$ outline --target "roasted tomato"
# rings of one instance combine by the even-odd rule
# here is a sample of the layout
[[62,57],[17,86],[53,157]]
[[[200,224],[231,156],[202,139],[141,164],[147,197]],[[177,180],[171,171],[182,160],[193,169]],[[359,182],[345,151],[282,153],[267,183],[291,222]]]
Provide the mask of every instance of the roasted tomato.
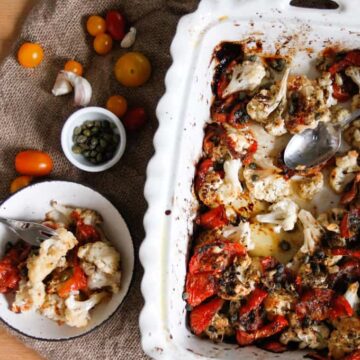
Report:
[[199,335],[206,330],[206,329],[210,324],[216,313],[220,310],[224,303],[224,299],[216,298],[208,302],[200,305],[193,309],[190,314],[190,326],[193,332],[197,335]]
[[351,306],[344,296],[338,295],[332,298],[331,302],[330,307],[328,315],[329,318],[334,320],[340,317],[348,316],[352,316],[353,314],[353,310]]
[[87,288],[87,278],[84,272],[80,266],[78,265],[74,265],[73,270],[72,276],[68,279],[59,285],[58,290],[57,289],[58,295],[62,298],[67,298],[69,295],[71,291],[83,290]]
[[286,346],[277,341],[268,341],[266,342],[261,344],[260,346],[261,348],[270,352],[276,353],[280,353],[284,352],[288,350]]
[[210,297],[216,294],[217,290],[216,278],[210,273],[202,273],[194,274],[188,273],[187,275],[185,291],[186,289],[186,296],[187,294],[186,300],[189,305],[194,307],[200,304],[205,300]]
[[31,247],[30,245],[22,241],[19,241],[8,251],[4,257],[0,262],[0,293],[6,293],[17,288],[20,280],[21,279],[19,270],[18,265],[26,259],[30,251]]
[[189,263],[189,272],[194,273],[205,272],[214,274],[222,272],[231,262],[235,256],[243,256],[246,254],[246,250],[244,246],[239,243],[225,242],[221,242],[223,243],[218,243],[206,245],[197,248]]
[[246,332],[239,329],[236,334],[236,339],[239,345],[243,346],[252,344],[254,341],[272,336],[282,331],[288,326],[288,322],[284,316],[278,315],[274,317],[273,321],[265,325],[258,330],[251,332]]
[[267,296],[268,294],[266,291],[259,288],[256,288],[253,292],[252,291],[248,297],[247,296],[246,302],[244,305],[240,307],[239,314],[240,317],[249,313],[254,310],[260,306]]
[[345,357],[344,360],[360,360],[360,350],[357,350],[353,352]]
[[200,226],[210,229],[212,229],[220,227],[227,225],[229,221],[227,219],[225,207],[222,205],[218,206],[218,207],[211,209],[204,213],[199,215],[196,221]]
[[210,159],[204,159],[199,163],[196,171],[195,184],[195,191],[198,192],[200,188],[203,184],[207,173],[212,169],[214,165],[214,161]]
[[300,318],[304,318],[306,316],[311,318],[312,320],[319,321],[325,320],[328,316],[328,312],[331,301],[334,295],[334,291],[330,289],[315,288],[307,291],[301,296],[299,303],[295,306],[296,313]]

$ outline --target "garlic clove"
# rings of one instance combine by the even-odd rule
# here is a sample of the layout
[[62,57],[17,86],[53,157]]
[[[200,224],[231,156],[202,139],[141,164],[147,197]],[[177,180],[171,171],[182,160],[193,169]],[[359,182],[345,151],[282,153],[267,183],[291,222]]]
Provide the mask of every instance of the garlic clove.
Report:
[[52,94],[55,96],[59,96],[64,95],[71,93],[73,89],[71,85],[66,79],[64,75],[60,72],[57,76],[55,83],[52,90]]
[[135,27],[131,27],[129,31],[124,37],[121,42],[121,44],[120,44],[122,48],[127,48],[131,47],[134,43],[136,38],[136,34],[137,32]]
[[75,95],[74,93],[74,99],[75,105],[80,106],[87,106],[91,100],[92,92],[92,88],[90,84],[86,79],[71,72],[62,70],[57,76],[62,75],[63,79],[68,82],[71,87],[74,88]]

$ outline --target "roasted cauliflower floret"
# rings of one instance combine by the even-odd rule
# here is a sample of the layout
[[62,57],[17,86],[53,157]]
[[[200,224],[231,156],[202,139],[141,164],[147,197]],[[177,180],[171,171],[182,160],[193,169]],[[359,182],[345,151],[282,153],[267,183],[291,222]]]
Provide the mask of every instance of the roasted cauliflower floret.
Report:
[[356,317],[345,317],[338,320],[334,321],[332,325],[336,328],[332,332],[330,338],[328,342],[329,351],[329,355],[336,359],[341,359],[352,352],[356,350],[360,349],[360,318]]
[[351,103],[351,110],[354,111],[358,109],[360,109],[360,94],[357,94],[353,96]]
[[303,254],[313,254],[317,246],[320,244],[324,231],[322,227],[313,216],[310,212],[303,209],[301,209],[298,214],[298,217],[303,227],[304,238],[304,242],[300,250]]
[[257,88],[261,83],[262,79],[266,76],[266,71],[264,65],[259,61],[250,61],[246,60],[241,63],[234,66],[232,70],[231,79],[229,83],[225,89],[222,96],[225,97],[230,95],[236,92],[247,90],[253,90]]
[[94,264],[98,269],[107,274],[114,274],[118,271],[120,262],[120,255],[113,246],[103,242],[96,242],[92,243],[88,243],[78,248],[78,257],[83,260],[88,262]]
[[[28,258],[27,263],[29,281],[20,288],[16,295],[16,300],[13,307],[14,312],[29,310],[33,306],[37,309],[44,303],[46,294],[45,289],[45,285],[43,281],[49,274],[63,262],[67,252],[76,246],[78,242],[72,233],[63,228],[59,228],[56,235],[42,242],[40,246],[38,255],[33,255]],[[23,304],[22,306],[18,304]]]
[[210,207],[214,207],[221,202],[220,201],[218,192],[219,188],[223,185],[223,180],[219,172],[210,170],[206,174],[204,180],[201,185],[197,192],[200,200],[206,205]]
[[296,301],[295,295],[283,289],[278,289],[280,290],[275,290],[271,292],[267,296],[264,301],[264,308],[267,314],[269,314],[271,318],[277,315],[281,315],[285,316],[293,309]]
[[288,107],[285,116],[285,120],[286,126],[291,134],[300,133],[307,129],[315,129],[321,121],[326,122],[330,121],[330,111],[326,104],[326,98],[325,100],[323,89],[319,86],[315,80],[310,80],[305,76],[295,76],[289,80],[288,87]]
[[120,271],[116,271],[116,272],[112,274],[108,274],[96,268],[96,266],[85,261],[82,261],[80,265],[84,271],[87,276],[87,284],[90,290],[96,290],[100,289],[107,288],[111,289],[112,293],[118,293],[120,285],[121,275]]
[[246,155],[247,151],[251,145],[254,141],[253,134],[247,129],[238,129],[227,124],[223,124],[225,131],[225,136],[229,151],[232,157],[237,158]]
[[101,292],[99,293],[95,293],[90,296],[86,301],[77,301],[72,293],[65,301],[66,308],[65,311],[65,321],[67,325],[77,327],[82,327],[87,325],[90,319],[89,311],[93,308],[99,303],[106,297],[109,295],[105,292]]
[[281,175],[279,174],[280,170],[276,168],[266,169],[253,169],[246,167],[243,173],[247,187],[255,198],[259,200],[262,200],[273,203],[289,195],[291,191],[289,182]]
[[318,173],[307,175],[309,176],[303,176],[299,178],[301,179],[296,180],[294,179],[296,183],[296,189],[298,194],[302,199],[309,200],[313,199],[314,196],[321,191],[324,185],[324,178],[322,173],[318,171]]
[[318,79],[318,83],[322,90],[323,90],[325,101],[327,107],[330,107],[337,104],[337,100],[333,96],[333,87],[331,75],[329,72],[324,72],[320,78]]
[[359,89],[360,91],[360,67],[354,66],[348,66],[345,71],[345,74],[351,78],[353,82],[355,82]]
[[251,230],[249,222],[241,222],[236,226],[232,226],[232,225],[224,227],[222,231],[223,236],[228,239],[235,242],[239,242],[245,246],[248,251],[254,249],[255,245],[251,237]]
[[349,126],[344,132],[344,139],[354,148],[360,150],[360,119],[356,119],[358,120],[353,121]]
[[348,286],[348,288],[344,295],[344,296],[351,306],[354,312],[355,314],[359,308],[360,302],[360,300],[357,294],[358,292],[359,286],[359,282],[354,282]]
[[344,213],[344,209],[340,208],[334,208],[326,212],[322,213],[318,216],[317,220],[320,224],[323,227],[327,230],[338,234],[340,233],[340,223]]
[[65,310],[66,308],[64,300],[56,294],[47,294],[45,300],[40,309],[41,314],[52,320],[56,321],[60,324],[64,323],[66,321],[65,316]]
[[265,124],[269,123],[269,116],[278,108],[282,101],[286,101],[287,80],[290,72],[290,68],[287,68],[284,73],[283,77],[279,85],[273,85],[269,90],[263,89],[252,98],[247,105],[247,112],[252,119],[261,123]]
[[225,205],[231,205],[233,200],[240,197],[243,190],[242,186],[239,179],[239,172],[242,166],[240,159],[232,159],[224,161],[224,170],[225,176],[222,185],[219,187],[218,192],[221,202]]
[[216,342],[217,341],[222,341],[223,337],[225,336],[229,336],[233,335],[234,331],[226,315],[217,313],[213,318],[210,324],[205,331],[206,335],[212,340]]
[[269,207],[270,213],[266,214],[260,214],[256,216],[256,220],[263,223],[268,223],[276,225],[275,231],[280,232],[282,228],[284,231],[288,231],[293,230],[297,220],[298,207],[296,203],[289,199],[283,199],[278,202],[273,204]]
[[246,255],[247,256],[241,257],[235,259],[233,264],[224,272],[219,282],[219,293],[222,298],[235,301],[240,299],[244,297],[254,290],[256,284],[259,280],[261,274],[260,270],[257,265],[250,256]]
[[360,171],[360,168],[357,162],[358,160],[358,152],[354,150],[350,150],[345,156],[336,157],[336,167],[331,171],[329,181],[332,188],[336,193],[342,193],[347,185],[355,178],[355,173]]
[[324,323],[317,324],[313,324],[306,326],[302,325],[296,318],[296,314],[291,314],[290,321],[290,325],[289,329],[282,333],[280,337],[280,342],[286,345],[290,342],[299,342],[299,348],[302,349],[306,347],[313,349],[323,349],[327,347],[330,331],[328,327]]

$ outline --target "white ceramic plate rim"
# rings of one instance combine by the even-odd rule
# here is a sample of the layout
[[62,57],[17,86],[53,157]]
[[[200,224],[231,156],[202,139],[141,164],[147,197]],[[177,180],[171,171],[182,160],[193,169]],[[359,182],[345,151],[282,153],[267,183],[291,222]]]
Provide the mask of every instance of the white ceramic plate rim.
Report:
[[[128,234],[127,235],[131,245],[130,250],[132,257],[130,261],[132,267],[126,270],[131,274],[129,279],[125,285],[123,281],[121,283],[121,287],[125,286],[122,297],[119,300],[119,304],[115,307],[111,313],[98,324],[88,330],[76,335],[56,338],[35,336],[20,330],[15,325],[11,324],[0,315],[0,321],[7,326],[16,332],[24,336],[34,339],[42,341],[58,342],[76,339],[84,336],[96,330],[102,326],[114,316],[116,312],[120,310],[126,299],[132,287],[134,279],[135,255],[135,250],[131,235],[127,225],[121,214],[115,206],[104,196],[89,186],[65,180],[48,180],[29,185],[28,187],[21,189],[5,198],[0,204],[0,209],[10,200],[15,196],[22,192],[27,191],[32,188],[44,185],[49,183],[60,186],[64,184],[85,188],[85,189],[95,193],[106,203],[114,209],[122,220]],[[61,202],[61,199],[55,199],[60,202]]]

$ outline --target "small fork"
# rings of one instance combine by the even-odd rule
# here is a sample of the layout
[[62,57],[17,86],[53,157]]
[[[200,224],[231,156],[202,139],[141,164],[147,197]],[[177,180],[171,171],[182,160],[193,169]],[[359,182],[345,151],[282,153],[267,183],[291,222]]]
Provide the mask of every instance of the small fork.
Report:
[[26,221],[22,221],[4,218],[0,218],[0,223],[4,224],[8,227],[18,236],[23,240],[33,246],[40,247],[41,242],[55,235],[56,235],[56,231],[44,225],[39,224],[34,222]]

